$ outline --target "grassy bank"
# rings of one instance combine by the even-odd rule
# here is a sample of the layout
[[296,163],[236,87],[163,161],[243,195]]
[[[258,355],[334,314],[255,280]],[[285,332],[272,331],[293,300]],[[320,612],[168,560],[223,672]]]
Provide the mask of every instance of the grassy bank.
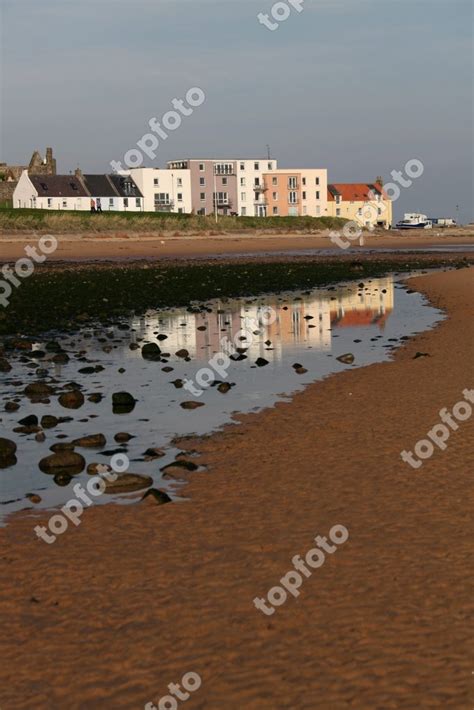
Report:
[[[147,309],[171,306],[187,306],[192,302],[202,303],[214,298],[251,295],[295,289],[303,289],[355,278],[360,280],[406,269],[400,263],[381,260],[363,262],[287,263],[203,264],[159,266],[139,265],[92,267],[38,270],[13,291],[7,309],[0,305],[0,335],[35,335],[50,329],[75,330],[82,324],[107,320],[124,314],[141,313]],[[440,260],[432,261],[412,259],[410,269],[441,267]],[[453,265],[453,260],[446,259],[446,264]]]
[[57,211],[33,209],[18,209],[0,208],[0,230],[4,231],[36,230],[54,233],[83,233],[138,232],[155,234],[170,233],[217,233],[255,231],[290,232],[294,231],[313,232],[329,229],[340,229],[347,220],[339,218],[323,217],[319,218],[307,217],[219,217],[217,226],[213,216],[150,212],[137,213],[107,212],[96,214],[88,212]]

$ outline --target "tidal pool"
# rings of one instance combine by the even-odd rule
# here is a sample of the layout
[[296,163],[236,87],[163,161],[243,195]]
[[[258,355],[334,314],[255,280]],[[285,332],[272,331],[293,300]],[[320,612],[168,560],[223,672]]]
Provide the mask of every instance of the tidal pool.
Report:
[[[161,470],[180,453],[173,441],[176,437],[209,434],[231,420],[233,413],[258,411],[331,374],[389,359],[392,351],[410,336],[431,328],[444,317],[441,312],[427,304],[424,298],[390,277],[367,279],[364,283],[349,282],[302,292],[285,292],[257,297],[216,300],[186,308],[170,308],[116,320],[113,325],[88,327],[73,335],[53,332],[43,341],[34,343],[33,350],[7,350],[6,356],[13,369],[0,373],[2,411],[7,402],[19,404],[19,410],[0,412],[0,435],[17,443],[16,463],[0,470],[0,514],[5,525],[6,514],[23,509],[54,508],[75,497],[72,488],[77,481],[85,485],[90,478],[84,470],[65,485],[57,485],[52,475],[41,472],[38,462],[51,453],[50,446],[93,434],[103,433],[108,443],[96,449],[75,448],[87,461],[108,464],[114,451],[121,450],[130,458],[130,472],[152,476],[154,487],[167,491],[173,498],[179,497],[180,481],[164,476]],[[200,388],[198,374],[222,348],[222,338],[235,339],[243,358],[231,361],[226,371],[216,375],[216,379],[233,385],[225,394],[216,385]],[[72,418],[44,431],[44,441],[38,441],[35,433],[12,432],[20,420],[30,415]],[[65,409],[57,400],[71,382],[84,393],[85,403],[78,409]],[[23,393],[27,384],[42,381],[55,389],[48,401],[34,402]],[[112,394],[126,390],[137,400],[129,413],[113,413]],[[54,363],[44,344],[54,339],[71,358],[66,364]],[[162,351],[159,361],[144,360],[141,349],[145,343],[157,343]],[[111,502],[136,503],[137,495],[103,495],[94,500],[100,504]],[[144,461],[144,451],[156,447],[164,450],[164,457]],[[174,385],[175,380],[192,380],[200,395]],[[116,444],[114,435],[125,431],[134,437],[125,444]],[[247,317],[256,327],[246,336],[240,332]],[[191,411],[179,406],[186,400],[205,404]],[[342,363],[336,359],[347,352],[355,356],[352,364]],[[25,495],[37,494],[42,500],[34,505]],[[102,395],[101,402],[88,401],[90,394]],[[98,371],[86,375],[78,370],[98,367]],[[275,322],[266,325],[270,311]],[[305,371],[292,367],[299,364]]]

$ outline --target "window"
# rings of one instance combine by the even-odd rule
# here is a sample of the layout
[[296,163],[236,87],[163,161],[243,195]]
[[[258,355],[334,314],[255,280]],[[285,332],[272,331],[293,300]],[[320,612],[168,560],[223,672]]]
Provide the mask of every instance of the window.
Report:
[[271,171],[273,168],[272,164],[270,161],[267,165],[267,169]]
[[216,201],[218,205],[227,205],[228,203],[228,193],[226,192],[216,192],[218,193],[213,193],[213,199],[215,203]]
[[289,177],[288,180],[288,188],[293,190],[297,188],[297,178],[295,177]]
[[109,198],[109,207],[113,207],[114,205],[114,198]]
[[200,163],[199,165],[199,169],[200,171],[204,171],[205,170],[205,166],[204,163]]
[[273,215],[278,215],[278,207],[276,206],[274,206],[272,211],[273,213]]
[[306,200],[306,191],[303,191],[302,194],[302,199],[305,200]]
[[358,216],[362,216],[363,211],[362,208],[359,208],[357,212]]
[[178,187],[182,187],[182,178],[177,178],[177,185]]
[[243,177],[240,180],[240,185],[242,186],[246,186],[246,179],[247,178]]
[[53,202],[52,198],[48,198],[47,201],[47,205],[48,207],[52,207],[53,203]]
[[226,178],[222,178],[222,184],[223,186],[227,186],[228,182],[228,179]]
[[232,163],[217,163],[214,167],[214,171],[216,175],[229,175],[234,174],[234,167]]
[[298,200],[297,199],[297,192],[295,191],[290,191],[288,194],[288,200],[290,204],[296,204]]
[[378,208],[378,215],[381,215],[382,213],[382,209],[380,208]]
[[279,200],[278,199],[278,194],[277,192],[273,192],[272,195],[272,199],[275,201]]
[[340,208],[336,208],[336,216],[340,216],[341,214],[341,210]]
[[320,198],[320,191],[316,191],[316,200],[319,200]]
[[254,165],[254,170],[259,171],[260,167],[259,162],[255,162]]
[[200,201],[202,202],[206,200],[206,194],[203,192],[201,192],[200,195]]
[[260,186],[260,180],[257,176],[257,178],[255,178],[254,185],[255,186],[257,187]]
[[64,199],[62,201],[62,207],[63,209],[67,209],[67,201],[68,200]]
[[320,184],[320,179],[321,178],[317,177],[315,179],[315,184],[319,186]]
[[240,169],[241,171],[245,170],[245,164],[246,163],[242,162],[240,164]]
[[201,177],[199,180],[200,187],[201,186],[205,186],[205,178]]
[[278,186],[278,179],[277,177],[273,177],[272,180],[272,185],[276,186],[277,184]]
[[241,210],[241,216],[246,216],[246,207],[242,207]]
[[170,204],[169,193],[155,193],[154,198],[155,207],[158,206],[169,206]]
[[153,182],[154,184],[154,186],[159,186],[159,180],[158,178],[154,178]]
[[128,208],[129,204],[129,202],[128,198],[124,198],[124,208]]
[[178,202],[182,202],[183,200],[183,194],[181,193],[177,193],[177,200]]
[[241,194],[241,201],[246,201],[246,194],[247,193],[243,192]]
[[179,214],[183,213],[183,209],[182,208],[178,208],[178,213],[181,213]]
[[140,198],[136,198],[136,207],[140,207],[141,205],[141,200]]
[[302,185],[305,186],[306,186],[306,179],[304,176],[302,179]]

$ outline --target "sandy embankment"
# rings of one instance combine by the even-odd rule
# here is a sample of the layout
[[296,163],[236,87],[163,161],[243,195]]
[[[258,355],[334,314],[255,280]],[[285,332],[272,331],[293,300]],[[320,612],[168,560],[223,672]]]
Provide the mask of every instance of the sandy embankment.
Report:
[[[296,251],[311,249],[336,249],[340,255],[351,258],[369,249],[406,249],[474,244],[474,231],[468,228],[456,230],[442,231],[436,230],[405,233],[397,232],[370,234],[365,235],[365,246],[361,248],[355,242],[348,250],[340,249],[329,239],[329,231],[316,235],[286,234],[279,235],[257,234],[231,234],[216,236],[159,236],[147,234],[81,234],[55,235],[59,241],[58,249],[48,257],[48,263],[57,260],[81,261],[98,259],[129,260],[144,258],[180,258],[241,253]],[[29,245],[35,245],[40,235],[36,233],[5,233],[0,236],[0,262],[15,260],[25,255],[24,248]]]
[[[437,421],[440,408],[453,409],[466,387],[474,387],[472,309],[473,269],[417,277],[412,283],[451,316],[433,331],[418,336],[397,352],[394,361],[339,374],[260,414],[244,416],[241,424],[196,444],[210,472],[193,475],[185,493],[191,501],[179,505],[94,508],[88,512],[79,528],[69,530],[50,547],[35,537],[32,528],[38,520],[21,514],[0,535],[2,552],[0,702],[1,710],[60,710],[138,708],[165,695],[168,682],[179,682],[186,671],[199,672],[203,683],[185,707],[212,710],[310,710],[452,708],[472,707],[473,684],[469,620],[474,604],[468,579],[472,574],[472,452],[473,416],[451,435],[447,451],[437,451],[417,472],[401,461],[400,450],[413,447]],[[351,538],[303,583],[299,599],[291,598],[269,618],[255,609],[252,599],[265,594],[290,568],[293,555],[307,553],[316,534],[326,535],[335,523],[347,526]],[[431,357],[412,358],[420,350]]]

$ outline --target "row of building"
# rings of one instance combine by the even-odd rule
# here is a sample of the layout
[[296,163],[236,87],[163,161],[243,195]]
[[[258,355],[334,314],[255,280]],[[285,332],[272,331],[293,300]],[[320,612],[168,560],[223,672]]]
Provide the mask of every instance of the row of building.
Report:
[[363,226],[390,228],[392,223],[392,205],[380,182],[366,183],[328,183],[328,170],[320,168],[278,168],[277,161],[270,159],[190,159],[168,162],[166,168],[138,168],[111,175],[89,175],[77,170],[74,175],[33,175],[27,170],[23,171],[13,192],[13,207],[18,208],[31,208],[75,210],[90,210],[92,206],[103,211],[130,211],[192,213],[201,215],[274,216],[340,217],[358,222]]

